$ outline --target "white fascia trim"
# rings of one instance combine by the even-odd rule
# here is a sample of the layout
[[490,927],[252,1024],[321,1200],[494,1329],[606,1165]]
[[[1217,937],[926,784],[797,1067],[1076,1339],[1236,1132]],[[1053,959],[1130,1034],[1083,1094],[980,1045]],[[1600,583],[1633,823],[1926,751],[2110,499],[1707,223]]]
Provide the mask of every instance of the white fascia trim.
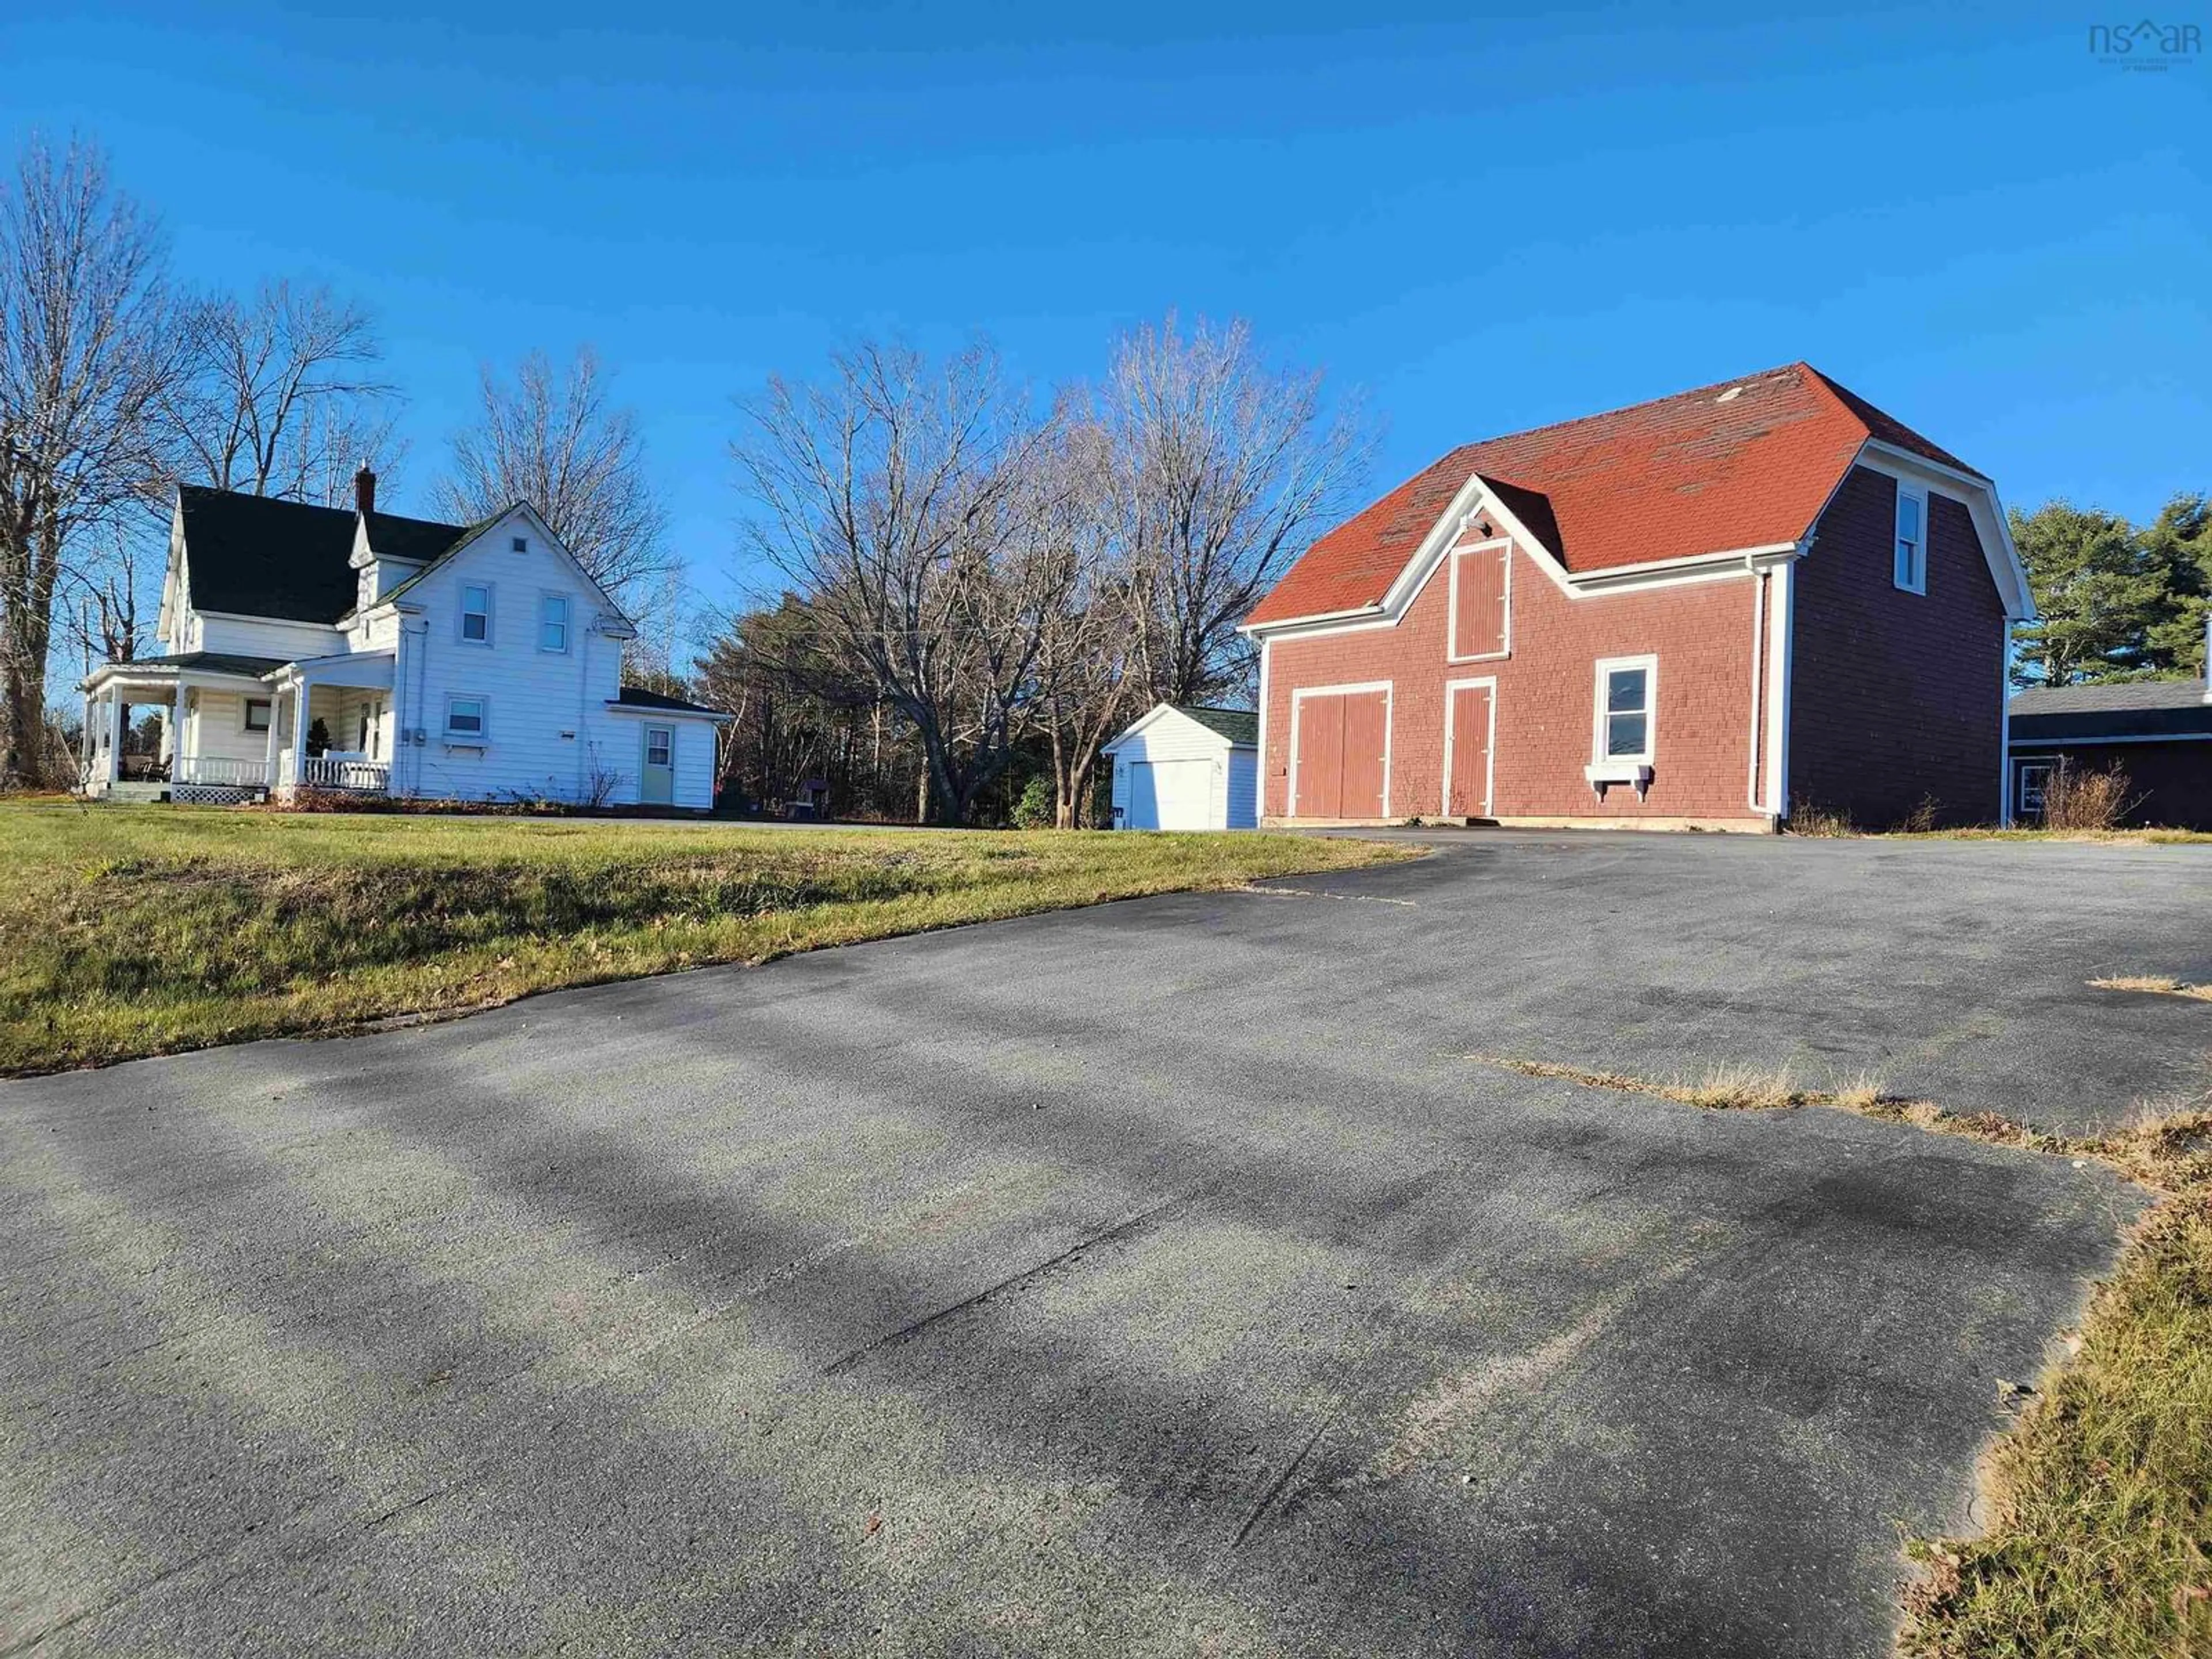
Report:
[[1585,600],[1622,590],[1741,577],[1800,556],[1809,544],[1806,539],[1693,555],[1585,573],[1571,573],[1507,507],[1483,487],[1480,475],[1471,474],[1378,602],[1370,605],[1266,623],[1240,624],[1239,632],[1259,637],[1310,637],[1395,626],[1474,520],[1486,517],[1569,598]]
[[1992,482],[1871,437],[1863,446],[1856,464],[1924,489],[1933,486],[1967,507],[2009,621],[2015,623],[2033,622],[2038,617],[2027,573],[2009,532],[2006,514]]
[[2007,744],[2015,756],[2024,751],[2063,749],[2078,744],[2118,744],[2197,741],[2212,741],[2212,732],[2197,732],[2142,734],[2117,733],[2050,738],[2042,737],[2025,738],[2008,735]]

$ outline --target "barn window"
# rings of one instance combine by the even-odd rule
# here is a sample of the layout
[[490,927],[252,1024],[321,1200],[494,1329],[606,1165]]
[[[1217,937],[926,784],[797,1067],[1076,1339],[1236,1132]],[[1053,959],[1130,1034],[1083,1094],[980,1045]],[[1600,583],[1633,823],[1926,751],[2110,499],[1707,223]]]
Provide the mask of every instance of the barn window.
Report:
[[1651,763],[1656,748],[1656,656],[1601,659],[1596,665],[1596,700],[1593,762],[1600,765],[1626,766]]
[[1925,495],[1899,483],[1896,501],[1893,580],[1899,589],[1924,595],[1927,576],[1926,546],[1927,500]]

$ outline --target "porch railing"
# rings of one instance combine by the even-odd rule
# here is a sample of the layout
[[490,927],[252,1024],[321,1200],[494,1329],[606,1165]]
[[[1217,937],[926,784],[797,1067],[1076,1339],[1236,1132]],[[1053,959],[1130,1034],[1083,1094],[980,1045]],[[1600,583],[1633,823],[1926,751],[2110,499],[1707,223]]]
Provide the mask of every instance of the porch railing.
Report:
[[187,756],[179,763],[177,783],[216,787],[265,788],[270,783],[270,769],[266,760],[204,756]]
[[300,781],[304,787],[369,793],[381,793],[388,791],[390,768],[388,763],[312,755],[302,759]]

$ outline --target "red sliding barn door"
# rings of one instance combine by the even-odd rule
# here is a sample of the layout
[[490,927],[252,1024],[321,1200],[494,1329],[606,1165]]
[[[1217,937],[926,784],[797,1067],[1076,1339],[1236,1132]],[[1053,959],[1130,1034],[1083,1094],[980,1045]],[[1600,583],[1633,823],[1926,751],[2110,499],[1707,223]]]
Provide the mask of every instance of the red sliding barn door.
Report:
[[1388,734],[1388,695],[1380,691],[1307,695],[1297,698],[1293,766],[1294,816],[1310,818],[1372,818],[1384,817]]

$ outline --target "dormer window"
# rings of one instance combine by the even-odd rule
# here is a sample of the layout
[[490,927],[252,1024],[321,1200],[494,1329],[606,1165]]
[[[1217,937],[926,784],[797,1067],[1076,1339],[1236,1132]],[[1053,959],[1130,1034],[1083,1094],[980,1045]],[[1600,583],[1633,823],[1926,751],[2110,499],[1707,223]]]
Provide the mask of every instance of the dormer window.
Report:
[[1927,497],[1900,482],[1897,489],[1893,583],[1901,590],[1922,595],[1926,592],[1927,570],[1926,529]]
[[487,585],[465,584],[461,589],[459,637],[465,642],[489,644],[491,640],[491,588]]

